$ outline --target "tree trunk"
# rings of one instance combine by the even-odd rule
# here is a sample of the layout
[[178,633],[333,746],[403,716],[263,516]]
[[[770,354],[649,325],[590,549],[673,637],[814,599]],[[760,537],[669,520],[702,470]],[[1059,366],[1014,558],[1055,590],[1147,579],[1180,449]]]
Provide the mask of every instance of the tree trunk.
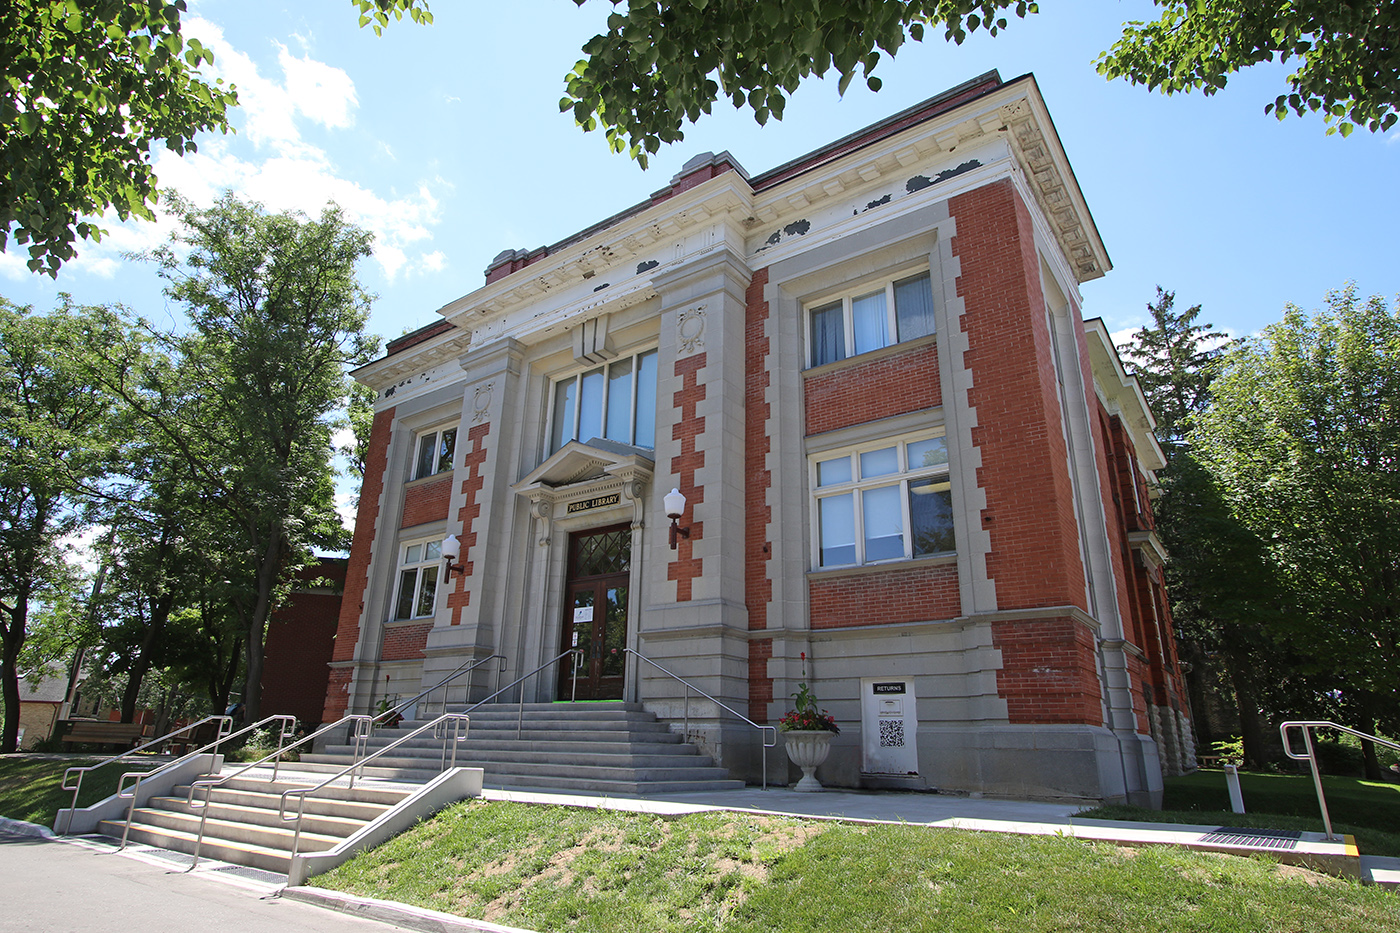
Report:
[[153,656],[164,635],[166,624],[173,606],[174,596],[168,592],[152,602],[150,618],[137,655],[133,662],[127,684],[123,694],[121,708],[121,722],[133,723],[141,686],[153,663]]
[[1245,672],[1248,664],[1248,657],[1227,651],[1224,656],[1235,695],[1244,748],[1245,764],[1252,769],[1262,769],[1268,761],[1264,735],[1264,721],[1260,714],[1255,692]]
[[3,732],[0,732],[0,753],[8,754],[17,751],[20,708],[17,662],[26,637],[28,591],[19,593],[4,632],[3,645],[0,645],[0,686],[3,692],[4,706]]
[[[1380,782],[1386,781],[1378,759],[1375,743],[1362,738],[1361,742],[1364,764],[1364,775],[1366,780]],[[1362,697],[1361,721],[1353,727],[1359,731],[1374,735],[1377,731],[1374,710],[1376,699],[1374,694],[1367,692]]]
[[245,708],[244,722],[251,724],[261,719],[261,684],[264,656],[264,639],[267,621],[272,607],[272,596],[282,564],[283,537],[280,532],[274,530],[259,565],[257,575],[258,587],[256,601],[249,622],[245,648],[247,663],[244,700]]

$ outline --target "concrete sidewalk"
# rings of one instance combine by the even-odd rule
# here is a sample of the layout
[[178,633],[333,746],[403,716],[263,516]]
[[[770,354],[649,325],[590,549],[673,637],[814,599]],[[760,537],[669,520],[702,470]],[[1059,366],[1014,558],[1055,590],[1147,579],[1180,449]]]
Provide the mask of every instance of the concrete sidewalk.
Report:
[[1031,835],[1055,835],[1127,845],[1173,845],[1191,849],[1237,855],[1266,854],[1288,864],[1295,864],[1343,877],[1362,878],[1362,863],[1352,837],[1330,842],[1322,833],[1286,832],[1200,825],[1092,820],[1074,816],[1084,804],[991,799],[927,793],[828,790],[820,793],[801,793],[784,788],[749,788],[731,791],[651,796],[644,798],[613,798],[504,790],[484,790],[486,799],[604,808],[671,816],[714,810],[937,827]]

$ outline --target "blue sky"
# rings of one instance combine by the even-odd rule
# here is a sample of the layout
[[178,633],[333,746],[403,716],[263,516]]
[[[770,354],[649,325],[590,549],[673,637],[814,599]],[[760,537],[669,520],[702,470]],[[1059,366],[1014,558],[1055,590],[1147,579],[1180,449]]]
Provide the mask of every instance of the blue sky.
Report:
[[[1204,318],[1233,334],[1249,333],[1278,318],[1286,301],[1317,308],[1327,291],[1353,278],[1363,294],[1398,292],[1395,222],[1400,213],[1400,132],[1325,136],[1320,118],[1275,120],[1262,107],[1284,89],[1285,65],[1264,65],[1237,76],[1217,96],[1165,96],[1096,75],[1091,61],[1114,41],[1124,20],[1151,15],[1146,0],[1046,0],[1044,13],[1018,21],[995,40],[980,34],[959,47],[936,39],[908,46],[877,69],[885,88],[872,94],[857,81],[842,100],[832,79],[805,84],[789,103],[784,120],[761,128],[726,102],[655,159],[649,171],[607,151],[601,134],[583,134],[558,108],[564,76],[612,7],[602,0],[514,0],[506,4],[435,3],[433,26],[396,23],[380,37],[359,28],[350,2],[283,3],[255,0],[191,0],[186,29],[216,50],[218,72],[237,83],[245,105],[234,115],[237,134],[200,138],[200,153],[182,160],[163,153],[157,166],[162,181],[202,204],[227,187],[276,209],[316,211],[331,197],[377,236],[376,256],[362,267],[362,278],[378,296],[370,329],[388,338],[435,320],[436,309],[483,284],[483,268],[500,250],[549,244],[649,196],[693,154],[727,149],[752,173],[761,172],[994,67],[1005,79],[1034,72],[1115,268],[1082,288],[1086,312],[1119,331],[1139,324],[1158,284],[1176,291],[1179,303],[1204,305]],[[151,267],[122,258],[162,240],[169,227],[137,223],[117,229],[101,245],[88,245],[56,281],[26,272],[20,252],[0,256],[0,295],[45,309],[65,290],[84,303],[118,302],[157,320],[170,315]]]

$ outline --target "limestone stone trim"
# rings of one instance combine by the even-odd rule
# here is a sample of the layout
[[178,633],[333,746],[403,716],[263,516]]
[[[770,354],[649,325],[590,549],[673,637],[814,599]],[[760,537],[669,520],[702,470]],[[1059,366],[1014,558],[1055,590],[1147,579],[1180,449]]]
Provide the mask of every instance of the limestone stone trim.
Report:
[[1168,562],[1168,555],[1158,535],[1152,530],[1129,532],[1128,539],[1130,547],[1140,554],[1149,570],[1161,569]]
[[704,340],[706,307],[704,303],[680,312],[677,317],[677,358],[688,356],[704,350],[705,344]]

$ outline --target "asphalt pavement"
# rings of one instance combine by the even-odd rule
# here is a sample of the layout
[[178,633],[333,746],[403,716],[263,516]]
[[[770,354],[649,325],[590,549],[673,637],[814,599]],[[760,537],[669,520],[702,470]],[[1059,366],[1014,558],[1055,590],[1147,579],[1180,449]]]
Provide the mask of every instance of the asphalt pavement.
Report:
[[161,860],[116,853],[113,846],[0,833],[0,933],[199,933],[210,930],[250,933],[382,933],[405,928],[347,915],[274,896],[278,886],[230,875],[185,874]]

